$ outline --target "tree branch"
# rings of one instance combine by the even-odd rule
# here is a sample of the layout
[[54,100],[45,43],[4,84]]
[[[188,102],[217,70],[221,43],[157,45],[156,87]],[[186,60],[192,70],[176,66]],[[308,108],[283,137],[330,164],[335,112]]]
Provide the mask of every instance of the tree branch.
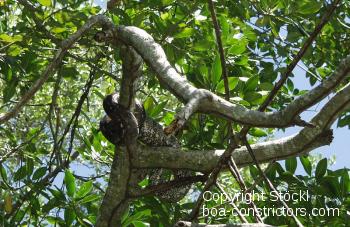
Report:
[[64,57],[68,49],[82,36],[95,25],[99,23],[100,24],[106,24],[110,23],[106,17],[102,15],[98,15],[92,17],[79,29],[67,39],[61,42],[60,49],[56,53],[52,61],[46,68],[40,77],[32,86],[27,92],[11,110],[4,114],[0,115],[0,124],[1,124],[16,116],[18,113],[28,102],[42,86],[53,73],[54,73]]
[[[331,92],[346,76],[350,69],[350,55],[342,61],[340,69],[336,72],[317,87],[293,102],[285,110],[271,113],[265,113],[255,110],[249,110],[242,106],[231,103],[224,99],[208,91],[204,91],[206,94],[205,99],[201,98],[200,105],[194,107],[190,105],[191,109],[186,112],[190,113],[197,111],[205,113],[212,113],[243,124],[261,127],[275,127],[279,128],[294,125],[298,125],[305,126],[305,122],[301,121],[298,114],[319,101]],[[116,37],[122,42],[132,46],[141,56],[148,65],[156,72],[159,82],[163,85],[180,100],[185,103],[197,103],[192,99],[198,99],[198,97],[203,97],[203,90],[196,88],[192,85],[183,77],[178,74],[168,61],[164,52],[161,46],[155,42],[149,34],[143,30],[135,27],[130,27],[118,26]],[[178,119],[178,122],[184,121],[187,119]]]
[[137,148],[138,127],[138,123],[135,117],[130,110],[134,109],[134,100],[136,89],[135,87],[137,80],[142,73],[142,58],[130,47],[122,45],[121,50],[123,74],[119,95],[118,104],[123,107],[119,111],[120,116],[125,129],[125,136],[126,152],[116,147],[111,170],[109,181],[103,201],[100,208],[100,211],[96,226],[100,227],[111,226],[121,226],[121,221],[122,215],[128,207],[129,203],[128,186],[130,185],[132,162],[131,160],[134,152]]
[[[262,163],[274,160],[283,160],[287,158],[304,154],[309,152],[316,148],[330,144],[333,138],[333,134],[330,128],[333,123],[343,111],[350,107],[350,84],[348,84],[333,97],[328,102],[310,122],[316,127],[306,127],[294,135],[266,142],[251,145],[258,163]],[[142,145],[137,145],[139,146],[134,156],[133,163],[136,168],[156,168],[187,169],[207,173],[211,171],[217,164],[224,150],[196,151],[182,151],[179,149],[167,147],[148,148]],[[241,167],[253,164],[253,160],[244,146],[235,150],[232,156],[238,167]]]
[[331,5],[324,15],[322,17],[320,21],[301,48],[288,66],[284,74],[282,75],[280,80],[275,84],[273,89],[272,90],[268,95],[268,97],[264,100],[263,104],[259,107],[259,110],[265,110],[268,105],[272,102],[272,100],[279,90],[283,85],[290,75],[298,63],[304,55],[309,47],[317,37],[326,23],[329,21],[333,13],[338,6],[338,5],[341,0],[335,0]]

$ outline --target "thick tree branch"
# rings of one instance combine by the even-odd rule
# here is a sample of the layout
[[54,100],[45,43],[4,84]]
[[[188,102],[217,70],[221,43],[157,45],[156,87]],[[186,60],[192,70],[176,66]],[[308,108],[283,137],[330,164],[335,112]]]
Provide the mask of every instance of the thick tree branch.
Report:
[[[258,163],[262,163],[274,160],[283,160],[287,158],[307,153],[318,147],[330,144],[333,138],[332,132],[330,128],[333,123],[343,111],[350,107],[350,84],[348,84],[331,99],[310,122],[316,127],[307,127],[303,129],[297,134],[283,138],[261,143],[251,145]],[[211,171],[217,164],[224,150],[198,151],[180,151],[179,149],[167,147],[150,148],[139,145],[137,152],[134,156],[133,162],[135,167],[142,168],[157,168],[188,169],[206,173]],[[241,167],[253,164],[253,160],[244,146],[235,150],[232,156],[238,167]]]
[[134,109],[134,101],[136,89],[137,81],[138,78],[141,77],[142,71],[142,66],[143,62],[141,57],[136,53],[132,47],[126,46],[121,46],[121,58],[123,62],[122,68],[123,72],[123,76],[121,81],[118,104],[119,103],[127,108]]
[[131,159],[135,150],[137,149],[138,123],[131,111],[134,107],[134,101],[137,79],[142,75],[142,58],[130,47],[122,45],[121,50],[123,74],[119,95],[118,103],[121,107],[118,112],[125,128],[125,136],[126,152],[116,147],[115,154],[110,174],[109,182],[106,191],[106,193],[100,208],[100,214],[96,226],[102,227],[107,226],[121,226],[121,219],[122,215],[128,207],[129,201],[128,189],[132,173],[132,163]]
[[[289,107],[282,111],[270,113],[264,113],[259,111],[246,109],[245,107],[231,103],[208,91],[204,91],[196,88],[192,85],[183,77],[178,74],[168,61],[164,52],[161,46],[155,42],[149,34],[143,30],[135,27],[130,27],[118,26],[116,37],[122,42],[132,46],[141,56],[150,67],[156,72],[159,82],[163,85],[180,100],[185,103],[195,103],[199,101],[194,99],[200,99],[200,105],[188,105],[192,108],[188,111],[181,111],[190,113],[196,111],[207,113],[212,113],[243,124],[262,127],[285,127],[293,125],[298,125],[305,126],[305,122],[301,121],[298,114],[319,101],[331,92],[346,76],[350,69],[350,56],[343,60],[340,69],[313,90],[291,103]],[[185,121],[185,119],[178,119],[177,122]],[[203,92],[207,94],[203,100]]]
[[[136,168],[158,168],[181,169],[187,169],[205,173],[209,173],[217,164],[224,150],[207,150],[201,151],[185,150],[169,147],[157,147],[151,148],[141,145],[140,144],[133,159],[133,163]],[[268,142],[251,145],[255,155],[259,163],[263,163],[273,160],[279,160],[309,152],[312,150],[322,146],[330,144],[332,137],[332,131],[326,131],[325,133],[317,136],[315,140],[310,142],[306,145],[307,141],[299,143],[295,142],[297,135],[296,135]],[[242,167],[254,164],[246,148],[242,147],[237,149],[236,149],[232,156],[238,167]],[[298,149],[296,152],[291,149]]]

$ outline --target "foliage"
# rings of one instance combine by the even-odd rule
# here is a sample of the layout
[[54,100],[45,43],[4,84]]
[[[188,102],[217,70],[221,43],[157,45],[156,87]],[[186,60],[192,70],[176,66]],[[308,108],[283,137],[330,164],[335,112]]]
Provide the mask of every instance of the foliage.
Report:
[[[69,52],[56,74],[50,77],[43,87],[17,117],[0,126],[0,168],[1,172],[0,191],[1,198],[0,223],[5,226],[27,225],[32,226],[50,225],[75,226],[89,226],[95,223],[100,203],[106,186],[114,148],[98,130],[98,121],[103,115],[102,98],[119,87],[121,63],[118,51],[93,42],[94,30],[83,37]],[[291,1],[287,0],[237,1],[220,1],[215,2],[222,33],[222,39],[228,65],[231,101],[255,110],[271,90],[275,81],[279,77],[327,9],[330,1],[312,0]],[[84,0],[35,0],[27,2],[35,7],[35,11],[21,1],[7,0],[0,2],[0,85],[2,92],[0,102],[0,113],[6,113],[39,77],[54,55],[61,42],[83,25],[90,16],[105,12],[102,8]],[[221,78],[222,70],[209,10],[206,1],[147,0],[143,1],[124,1],[106,13],[116,25],[130,25],[139,27],[149,32],[164,49],[172,65],[197,87],[204,88],[223,96],[224,84]],[[312,195],[311,201],[294,203],[288,202],[290,208],[305,207],[308,211],[315,207],[340,208],[340,216],[325,217],[315,216],[300,219],[307,226],[333,225],[345,226],[350,224],[347,212],[350,207],[350,185],[348,168],[332,171],[328,168],[326,158],[317,163],[305,155],[299,159],[307,174],[303,176],[296,175],[297,159],[293,158],[286,161],[285,169],[278,163],[274,163],[267,176],[283,191],[309,190]],[[350,44],[349,24],[350,6],[349,1],[344,1],[304,56],[303,61],[307,69],[306,75],[312,85],[329,75],[348,52]],[[123,226],[170,226],[177,220],[186,216],[200,187],[197,185],[190,196],[177,204],[170,204],[153,197],[145,197],[133,203],[123,219]],[[181,135],[183,146],[194,149],[223,149],[226,145],[226,121],[208,115],[195,114]],[[167,126],[181,106],[179,102],[160,86],[153,73],[145,69],[138,94],[149,116]],[[270,111],[283,109],[288,103],[305,92],[293,86],[293,78],[284,85],[271,106]],[[253,128],[249,132],[251,142],[270,138],[274,130]],[[294,225],[289,217],[268,217],[265,223],[277,225]],[[214,223],[238,222],[237,217],[226,216],[219,218],[202,220]],[[232,192],[240,187],[224,174],[220,178]],[[350,112],[345,112],[339,119],[338,127],[350,126]],[[258,176],[255,167],[245,169],[246,177],[251,178],[249,187]],[[87,99],[82,99],[90,76],[94,80]],[[79,157],[67,166],[60,166],[64,161],[68,161],[76,151]],[[267,187],[262,181],[253,188],[257,191],[265,191]],[[257,203],[259,207],[277,205],[268,200]],[[242,126],[234,123],[233,130],[239,130]],[[81,110],[77,104],[80,98],[83,103]],[[249,221],[254,222],[254,217],[248,216]],[[206,203],[210,207],[216,204]]]

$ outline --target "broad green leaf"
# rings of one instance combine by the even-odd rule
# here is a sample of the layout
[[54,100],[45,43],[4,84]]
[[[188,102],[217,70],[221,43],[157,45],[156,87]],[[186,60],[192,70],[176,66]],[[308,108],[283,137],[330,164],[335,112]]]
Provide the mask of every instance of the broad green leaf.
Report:
[[80,187],[76,194],[76,198],[80,198],[86,196],[90,191],[91,193],[91,191],[93,187],[93,185],[92,181],[88,181],[88,182],[83,183]]
[[244,96],[244,100],[248,102],[253,105],[257,105],[261,103],[262,101],[262,95],[260,93],[256,92],[246,92]]
[[65,182],[67,193],[68,196],[73,197],[75,193],[76,184],[75,182],[75,178],[71,172],[67,169],[65,172],[64,182]]
[[19,46],[14,44],[15,45],[11,45],[8,49],[7,52],[9,56],[13,56],[14,57],[20,55],[25,49]]
[[48,7],[50,7],[52,3],[51,4],[51,0],[37,0],[37,2],[38,2],[42,5]]
[[127,217],[122,224],[124,225],[122,226],[128,226],[132,223],[136,221],[140,221],[142,217],[149,216],[151,216],[151,210],[149,209],[147,209],[136,213],[133,215]]
[[297,159],[294,157],[290,157],[292,158],[287,158],[289,159],[285,160],[285,164],[286,170],[293,174],[294,174],[297,167]]
[[7,193],[4,198],[4,209],[7,214],[11,213],[13,208],[12,197],[9,193]]
[[25,211],[21,210],[19,210],[16,214],[14,218],[13,217],[13,221],[17,222],[21,222],[23,219],[26,213]]
[[192,28],[187,27],[185,28],[180,32],[175,35],[174,38],[186,38],[192,36],[194,33],[194,29]]
[[56,189],[49,189],[50,193],[56,198],[60,201],[65,201],[66,199],[64,192],[60,189],[56,187]]
[[318,181],[323,188],[327,193],[327,197],[335,198],[340,196],[341,194],[341,190],[339,182],[337,177],[331,176],[325,176],[319,180]]
[[154,106],[154,103],[152,97],[148,96],[150,97],[147,97],[144,103],[144,107],[148,115],[149,114],[150,114]]
[[[234,89],[237,85],[239,81],[239,78],[235,77],[229,77],[228,80],[229,85],[229,89],[230,91]],[[222,79],[218,84],[216,89],[217,89],[218,92],[224,94],[225,92],[224,82]]]
[[317,165],[316,168],[315,175],[317,179],[321,178],[322,177],[326,174],[327,166],[327,158],[323,158],[325,159],[320,160]]
[[4,103],[6,103],[10,101],[13,96],[14,96],[16,92],[17,80],[13,80],[9,82],[8,82],[4,89],[3,90],[3,99]]
[[221,31],[221,38],[223,43],[225,43],[225,42],[229,35],[230,25],[228,22],[228,17],[226,16],[221,15],[219,18],[219,20]]
[[282,175],[285,171],[279,162],[276,162],[272,164],[276,169],[277,173],[280,175]]
[[6,34],[0,34],[0,40],[5,42],[10,43],[18,41],[22,41],[23,38],[22,35],[18,35],[10,36]]
[[267,133],[263,130],[259,128],[251,128],[253,129],[249,130],[249,134],[253,136],[260,137],[268,136],[267,135]]
[[350,184],[349,173],[347,169],[345,167],[342,172],[341,178],[340,180],[340,184],[342,195],[345,197],[348,192],[349,194],[350,190]]
[[86,196],[80,200],[79,201],[80,204],[87,203],[97,200],[101,197],[100,196],[96,194],[91,194]]
[[72,226],[72,224],[75,219],[76,215],[75,211],[71,208],[66,208],[64,214],[64,218],[67,226]]
[[240,39],[232,39],[234,40],[233,42],[231,41],[229,50],[228,51],[229,54],[235,55],[239,55],[246,51],[246,46],[247,44],[246,39],[242,38]]
[[255,178],[259,176],[259,172],[257,168],[255,166],[251,165],[252,166],[249,166],[250,173],[253,179],[254,178]]
[[76,68],[77,67],[68,67],[64,66],[60,71],[60,72],[63,76],[64,77],[66,78],[71,77],[73,78],[77,76],[78,74],[79,76],[79,73]]
[[58,34],[63,32],[67,31],[67,28],[63,27],[54,27],[51,31],[54,33]]
[[218,83],[220,79],[222,76],[222,70],[220,58],[219,54],[217,54],[211,68],[211,82],[214,84]]
[[312,166],[312,165],[308,157],[309,156],[301,156],[299,157],[302,164],[307,174],[311,176]]
[[194,42],[193,49],[193,50],[198,51],[206,51],[210,50],[213,45],[213,42],[212,42],[208,40],[204,39],[205,40],[201,40],[195,43]]
[[164,101],[157,105],[153,108],[152,109],[149,114],[150,116],[150,117],[154,118],[158,116],[164,109],[164,108],[166,105],[168,101]]
[[3,180],[7,181],[8,180],[7,175],[6,169],[5,169],[1,163],[0,164],[0,172],[1,174],[0,175]]
[[256,74],[255,76],[250,77],[246,83],[245,86],[245,92],[253,91],[257,88],[259,80],[259,78]]
[[136,227],[149,227],[150,226],[149,223],[147,223],[140,221],[133,221],[132,224]]
[[243,30],[244,36],[245,37],[251,41],[255,41],[257,40],[257,36],[255,32],[252,28],[248,26],[243,26],[245,27],[241,28]]
[[347,116],[339,118],[338,120],[337,127],[343,127],[347,126],[350,127],[350,115],[347,115]]
[[302,1],[298,1],[299,6],[298,11],[298,13],[303,14],[312,14],[316,13],[320,10],[322,6],[322,2],[315,1],[313,0],[304,0]]
[[168,125],[175,119],[174,114],[174,113],[167,112],[164,116],[162,120],[165,124],[166,125]]
[[18,169],[14,175],[14,181],[18,181],[24,178],[27,174],[27,169],[26,165],[21,166],[19,169]]

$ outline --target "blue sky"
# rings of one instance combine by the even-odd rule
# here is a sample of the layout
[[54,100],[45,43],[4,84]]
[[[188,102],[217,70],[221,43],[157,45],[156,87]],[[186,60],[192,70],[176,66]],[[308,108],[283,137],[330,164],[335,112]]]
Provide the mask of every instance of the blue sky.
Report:
[[[310,154],[312,155],[316,154],[320,154],[324,157],[331,158],[332,155],[334,155],[336,159],[334,164],[329,168],[334,170],[342,168],[347,167],[349,168],[350,160],[349,150],[350,140],[350,130],[346,127],[341,128],[337,128],[337,121],[335,121],[332,127],[334,135],[333,142],[328,146],[324,146],[314,150]],[[306,74],[304,70],[297,66],[293,72],[295,76],[292,79],[295,87],[301,90],[308,90],[312,88],[310,85],[309,80],[305,75]],[[301,114],[302,119],[306,120],[310,120],[313,116],[317,114],[327,100],[326,97],[321,103],[310,108],[308,110]],[[285,130],[285,132],[280,130],[274,135],[278,138],[291,135],[298,132],[302,128],[298,127],[293,127]],[[298,165],[297,174],[305,173],[300,162],[299,161]],[[299,62],[305,69],[307,67]],[[313,85],[316,86],[317,84]]]

